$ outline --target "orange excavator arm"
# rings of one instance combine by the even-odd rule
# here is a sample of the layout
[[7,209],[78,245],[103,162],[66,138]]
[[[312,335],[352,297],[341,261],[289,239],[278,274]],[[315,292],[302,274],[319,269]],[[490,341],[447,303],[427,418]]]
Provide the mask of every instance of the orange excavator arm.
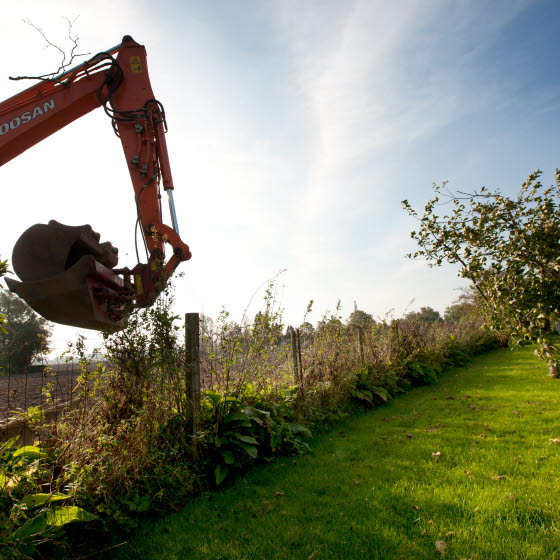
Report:
[[[122,327],[130,308],[152,305],[179,264],[191,257],[189,247],[180,239],[173,197],[173,182],[165,138],[167,126],[163,107],[153,94],[149,78],[145,48],[126,35],[121,44],[50,80],[42,81],[0,104],[0,165],[4,164],[68,124],[101,106],[110,118],[115,132],[120,138],[132,182],[138,222],[147,252],[147,263],[139,263],[131,270],[127,268],[117,269],[118,252],[109,242],[99,243],[99,237],[90,226],[66,226],[53,221],[32,226],[17,241],[12,258],[12,265],[22,282],[7,278],[8,286],[42,315],[53,321],[80,327],[97,329]],[[172,227],[162,222],[161,188],[168,193]],[[165,258],[165,245],[171,245],[172,253],[170,259]]]

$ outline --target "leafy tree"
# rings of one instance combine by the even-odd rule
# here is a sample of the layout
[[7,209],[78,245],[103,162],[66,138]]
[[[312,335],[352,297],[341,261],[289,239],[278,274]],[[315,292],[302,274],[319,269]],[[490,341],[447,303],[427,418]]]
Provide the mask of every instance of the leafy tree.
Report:
[[329,311],[325,312],[322,318],[318,322],[315,331],[317,335],[321,335],[337,333],[339,334],[344,331],[344,326],[342,322],[340,313],[341,307],[341,300],[339,299],[334,313]]
[[409,312],[404,316],[405,320],[409,320],[427,323],[432,323],[441,322],[442,318],[439,312],[430,307],[421,307],[420,311]]
[[[560,210],[559,206],[560,186],[560,172],[556,169],[556,184],[544,189],[539,180],[542,171],[536,170],[523,184],[516,198],[505,197],[499,190],[492,192],[484,187],[473,193],[451,193],[446,184],[434,185],[436,196],[426,204],[422,217],[418,215],[406,200],[402,203],[407,212],[419,220],[419,230],[410,234],[419,243],[420,250],[407,256],[411,258],[421,257],[428,260],[431,266],[441,265],[444,261],[460,265],[460,275],[472,281],[481,296],[489,326],[496,332],[508,333],[511,345],[526,341],[536,341],[538,355],[548,363],[551,377],[560,377],[560,350],[555,346],[551,326],[560,319]],[[440,216],[438,209],[444,203],[448,204],[449,211]]]
[[444,316],[443,318],[445,322],[452,323],[459,323],[463,319],[471,314],[472,308],[470,304],[463,302],[458,302],[452,304],[445,309]]
[[314,331],[318,334],[322,334],[340,332],[344,331],[344,326],[340,318],[336,316],[331,316],[329,317],[323,317],[317,324],[316,331]]
[[315,331],[314,327],[313,326],[310,322],[306,321],[305,321],[300,325],[299,329],[301,334],[301,337],[305,339],[306,340],[311,340]]
[[375,322],[371,314],[368,313],[359,309],[355,308],[353,312],[348,316],[347,324],[362,328],[366,328],[367,327]]
[[445,322],[452,323],[458,323],[465,319],[469,319],[475,317],[480,317],[482,314],[481,296],[473,286],[463,289],[459,297],[449,306],[445,310],[443,318]]
[[[308,321],[304,321],[295,331],[299,331],[300,340],[303,346],[308,346],[312,341],[315,333],[315,329],[313,325]],[[282,342],[285,344],[291,344],[292,336],[292,331],[293,327],[288,326],[282,338]]]
[[48,350],[48,340],[51,334],[50,325],[46,320],[38,315],[20,298],[5,289],[0,289],[0,310],[6,320],[4,326],[6,333],[0,337],[0,368],[5,370],[9,368],[12,372],[19,373],[23,371],[38,357],[45,354]]
[[257,312],[255,316],[251,330],[253,337],[266,339],[267,344],[276,344],[283,339],[283,326],[281,316],[279,313],[271,309]]

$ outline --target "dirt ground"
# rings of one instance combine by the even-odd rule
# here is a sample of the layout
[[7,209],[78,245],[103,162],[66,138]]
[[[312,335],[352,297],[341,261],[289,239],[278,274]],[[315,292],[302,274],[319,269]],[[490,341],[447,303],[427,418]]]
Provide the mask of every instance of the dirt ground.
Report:
[[[6,374],[0,377],[0,426],[12,419],[16,419],[20,417],[16,412],[24,412],[28,407],[41,405],[45,406],[52,404],[52,400],[59,403],[70,400],[79,374],[75,372],[69,371],[52,374],[46,374],[42,372],[14,374]],[[51,395],[52,399],[49,404],[47,392]]]

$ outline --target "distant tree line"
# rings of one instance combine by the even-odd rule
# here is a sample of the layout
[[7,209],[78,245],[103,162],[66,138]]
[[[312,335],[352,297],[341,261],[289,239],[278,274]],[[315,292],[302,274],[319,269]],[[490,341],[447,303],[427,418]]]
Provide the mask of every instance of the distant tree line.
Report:
[[[480,298],[476,291],[471,289],[464,289],[459,297],[449,306],[445,309],[443,314],[429,306],[422,307],[417,311],[412,311],[404,314],[401,318],[388,320],[384,319],[376,320],[373,315],[355,306],[345,322],[338,312],[332,315],[327,314],[319,320],[315,326],[307,320],[307,313],[301,325],[294,327],[298,332],[298,336],[304,345],[311,343],[314,337],[328,331],[332,332],[341,329],[351,328],[367,330],[368,328],[381,322],[387,325],[395,321],[405,322],[434,323],[446,323],[457,324],[466,319],[477,319],[483,324]],[[229,313],[227,322],[222,315],[216,320],[201,314],[201,333],[212,333],[216,344],[222,338],[230,338],[235,335],[239,344],[243,344],[244,332],[248,341],[250,335],[261,331],[267,333],[266,344],[273,346],[279,346],[291,343],[292,326],[283,325],[281,314],[271,313],[265,310],[257,313],[253,321],[246,324],[242,324],[229,320]],[[211,346],[203,344],[202,351],[211,352]]]

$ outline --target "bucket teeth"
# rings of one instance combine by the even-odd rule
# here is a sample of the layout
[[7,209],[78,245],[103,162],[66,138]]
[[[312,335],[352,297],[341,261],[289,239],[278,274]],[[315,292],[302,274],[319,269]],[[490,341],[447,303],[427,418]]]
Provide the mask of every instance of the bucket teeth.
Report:
[[23,233],[16,243],[12,257],[12,266],[22,281],[6,279],[9,289],[19,295],[36,311],[48,320],[72,326],[98,330],[109,329],[119,329],[123,327],[123,300],[126,292],[123,279],[111,270],[118,262],[118,250],[109,242],[99,243],[100,237],[89,225],[79,226],[67,226],[52,220],[47,224],[35,224]]
[[54,276],[63,272],[72,266],[83,256],[87,254],[92,254],[96,260],[108,268],[114,268],[118,263],[118,250],[109,242],[99,243],[100,235],[94,231],[90,225],[78,226],[68,226],[52,220],[47,224],[36,224],[27,229],[20,237],[14,247],[12,257],[12,265],[16,273],[22,281],[34,281]]

